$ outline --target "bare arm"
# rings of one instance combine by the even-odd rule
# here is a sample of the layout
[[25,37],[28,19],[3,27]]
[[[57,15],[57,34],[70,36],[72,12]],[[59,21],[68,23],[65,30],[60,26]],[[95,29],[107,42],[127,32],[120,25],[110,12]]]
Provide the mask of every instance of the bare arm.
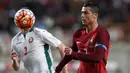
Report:
[[[64,51],[66,46],[62,43],[58,46],[58,48],[61,56],[63,59],[65,55]],[[65,65],[62,72],[64,73],[68,73],[67,69],[67,65]]]
[[15,71],[18,71],[20,67],[20,61],[18,57],[15,53],[12,53],[11,57],[12,55],[12,66]]

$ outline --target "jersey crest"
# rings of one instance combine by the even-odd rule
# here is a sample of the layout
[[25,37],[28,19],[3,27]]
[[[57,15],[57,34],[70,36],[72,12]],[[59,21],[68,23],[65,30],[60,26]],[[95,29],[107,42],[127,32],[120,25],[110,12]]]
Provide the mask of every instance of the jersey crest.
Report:
[[30,42],[28,43],[32,43],[34,40],[33,36],[32,38],[31,36],[28,41]]

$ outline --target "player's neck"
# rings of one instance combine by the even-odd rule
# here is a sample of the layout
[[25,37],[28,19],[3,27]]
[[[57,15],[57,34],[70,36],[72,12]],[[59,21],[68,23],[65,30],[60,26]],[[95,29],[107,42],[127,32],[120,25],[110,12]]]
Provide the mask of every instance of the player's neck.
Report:
[[23,33],[24,34],[25,34],[33,30],[33,28],[23,28],[25,29],[21,29]]
[[86,31],[87,33],[91,33],[93,31],[98,27],[98,23],[97,22],[92,24],[91,24],[86,27]]

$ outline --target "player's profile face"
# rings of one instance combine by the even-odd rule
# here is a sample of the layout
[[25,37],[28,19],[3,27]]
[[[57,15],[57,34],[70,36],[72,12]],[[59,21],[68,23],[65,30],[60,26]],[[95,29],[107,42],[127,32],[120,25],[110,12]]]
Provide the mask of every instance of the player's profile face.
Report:
[[82,7],[81,14],[81,18],[83,26],[84,25],[88,25],[92,23],[94,19],[93,14],[90,7]]

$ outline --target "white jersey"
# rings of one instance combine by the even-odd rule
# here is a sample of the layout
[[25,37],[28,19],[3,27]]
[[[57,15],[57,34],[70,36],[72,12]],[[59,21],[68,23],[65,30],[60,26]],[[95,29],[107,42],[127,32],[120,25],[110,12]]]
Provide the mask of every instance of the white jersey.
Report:
[[29,32],[24,36],[22,32],[18,33],[12,40],[11,44],[12,52],[16,52],[19,57],[23,62],[24,63],[24,67],[27,69],[28,73],[54,73],[54,68],[53,70],[52,63],[53,61],[51,53],[50,46],[57,47],[61,44],[61,41],[56,38],[50,34],[50,33],[43,29],[40,29],[35,27],[34,29]]

